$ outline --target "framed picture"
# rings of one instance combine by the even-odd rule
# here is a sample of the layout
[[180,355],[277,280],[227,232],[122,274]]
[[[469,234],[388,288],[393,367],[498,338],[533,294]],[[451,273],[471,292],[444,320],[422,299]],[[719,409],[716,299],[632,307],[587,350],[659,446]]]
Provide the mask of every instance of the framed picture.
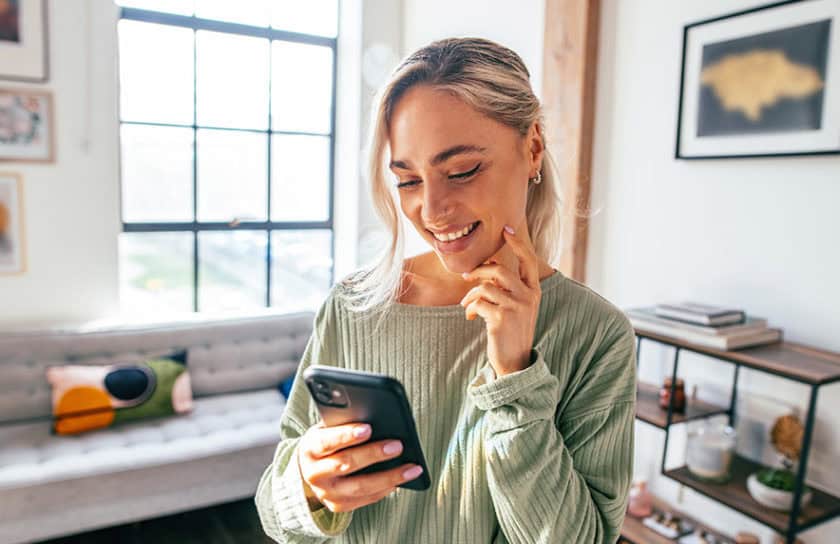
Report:
[[48,41],[46,0],[0,0],[0,79],[34,82],[45,82],[48,78]]
[[18,175],[0,172],[0,274],[16,274],[25,272],[25,255],[23,217],[23,205],[22,184]]
[[47,92],[18,89],[0,89],[0,162],[9,161],[52,162],[54,133],[53,126],[52,95]]
[[840,153],[840,5],[837,0],[791,0],[694,23],[684,27],[683,38],[682,67],[675,156],[679,159],[695,159],[833,154]]

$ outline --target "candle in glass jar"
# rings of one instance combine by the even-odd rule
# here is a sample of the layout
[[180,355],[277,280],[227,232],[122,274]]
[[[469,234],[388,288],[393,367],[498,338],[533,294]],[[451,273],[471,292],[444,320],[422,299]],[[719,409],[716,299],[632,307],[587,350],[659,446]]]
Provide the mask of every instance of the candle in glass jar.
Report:
[[728,481],[731,475],[731,466],[735,451],[736,437],[735,430],[724,423],[707,424],[706,426],[688,431],[686,463],[689,470],[693,476],[699,479],[714,482],[723,482]]

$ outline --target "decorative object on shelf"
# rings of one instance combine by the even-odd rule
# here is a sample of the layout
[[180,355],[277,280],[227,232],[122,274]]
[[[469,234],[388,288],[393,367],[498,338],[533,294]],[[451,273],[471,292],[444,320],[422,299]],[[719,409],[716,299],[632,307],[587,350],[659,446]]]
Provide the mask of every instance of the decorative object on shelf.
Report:
[[643,519],[643,524],[652,530],[667,538],[675,539],[693,532],[695,528],[694,524],[678,515],[673,514],[673,513],[655,508],[652,515]]
[[[683,379],[677,377],[674,387],[674,399],[672,411],[679,413],[685,413],[686,403],[686,398]],[[669,376],[665,378],[659,394],[659,405],[662,410],[667,410],[670,402],[672,383],[672,378]]]
[[740,324],[745,321],[746,315],[744,310],[691,302],[682,302],[680,303],[667,303],[657,304],[654,309],[655,315],[666,318],[698,325],[713,326]]
[[53,162],[53,118],[52,95],[47,92],[22,89],[0,89],[0,161]]
[[23,218],[22,187],[20,177],[15,174],[5,173],[0,173],[0,274],[17,274],[25,271],[25,259]]
[[44,82],[48,80],[48,48],[47,11],[46,0],[0,0],[0,79],[34,82]]
[[632,516],[638,518],[642,518],[650,516],[653,512],[652,501],[652,497],[650,493],[647,489],[647,483],[644,479],[633,483],[630,490],[627,509],[627,513]]
[[840,20],[840,4],[834,0],[798,0],[755,8],[686,25],[683,32],[683,53],[675,157],[683,159],[744,157],[840,153],[840,42],[836,30]]
[[782,337],[782,330],[768,327],[766,319],[747,316],[743,310],[691,303],[680,304],[660,304],[656,306],[626,309],[625,313],[635,327],[658,334],[662,334],[700,345],[727,350],[778,342]]
[[718,421],[705,420],[703,424],[689,429],[687,433],[687,441],[686,464],[692,476],[699,480],[714,483],[726,483],[731,477],[732,462],[734,457],[737,434],[735,430],[724,422]]
[[758,536],[752,533],[742,531],[737,533],[735,539],[735,544],[760,544],[760,540]]
[[[788,414],[780,417],[775,421],[770,433],[771,443],[780,455],[783,468],[765,468],[756,473],[750,475],[747,481],[747,488],[753,498],[762,505],[773,509],[787,512],[792,509],[796,477],[793,470],[800,455],[804,429],[798,417],[792,414]],[[800,503],[803,507],[810,502],[813,493],[804,486]]]
[[693,532],[678,539],[678,544],[731,544],[734,542],[731,539],[713,534],[705,529],[698,528]]

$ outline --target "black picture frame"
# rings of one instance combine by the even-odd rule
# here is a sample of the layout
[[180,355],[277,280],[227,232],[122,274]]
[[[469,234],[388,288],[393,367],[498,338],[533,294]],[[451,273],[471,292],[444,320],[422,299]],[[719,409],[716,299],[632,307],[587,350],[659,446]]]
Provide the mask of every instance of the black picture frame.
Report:
[[[689,160],[832,155],[840,154],[840,106],[835,106],[840,100],[840,4],[831,0],[787,0],[686,24],[683,29],[675,150],[674,159]],[[730,76],[733,72],[719,69],[726,61],[749,62],[749,54],[769,51],[779,54],[773,58],[786,70],[803,70],[814,82],[795,91],[812,94],[790,98],[784,94],[792,91],[776,89],[776,100],[767,107],[731,80],[723,79],[722,73]],[[739,25],[756,27],[750,32],[732,36]],[[803,53],[800,37],[807,32],[811,43]],[[816,59],[814,63],[798,63],[789,59],[790,53],[796,58]],[[704,35],[713,35],[717,32],[726,38],[703,42]],[[767,44],[781,44],[781,49],[768,48]],[[725,108],[720,99],[722,94],[728,100]],[[772,112],[762,119],[765,111]],[[796,47],[792,54],[788,47]]]

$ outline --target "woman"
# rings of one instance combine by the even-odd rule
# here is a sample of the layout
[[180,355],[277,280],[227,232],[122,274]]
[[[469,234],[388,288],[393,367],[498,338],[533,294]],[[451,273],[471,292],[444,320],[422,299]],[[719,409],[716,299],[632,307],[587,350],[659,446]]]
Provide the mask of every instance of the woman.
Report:
[[[394,235],[388,251],[374,268],[352,274],[334,287],[318,312],[298,373],[316,363],[389,374],[406,387],[432,480],[430,490],[418,492],[395,487],[418,476],[420,467],[407,465],[374,474],[352,475],[359,468],[400,455],[400,443],[368,442],[370,427],[360,424],[324,428],[301,378],[296,380],[281,422],[282,439],[258,486],[256,502],[265,532],[279,542],[381,542],[466,543],[515,542],[578,543],[615,542],[623,517],[632,468],[635,391],[634,332],[623,314],[588,288],[565,277],[548,263],[559,243],[555,181],[540,124],[541,108],[530,87],[529,74],[518,54],[483,39],[449,39],[431,43],[404,60],[380,94],[371,132],[371,175],[374,203]],[[384,173],[386,148],[401,211],[434,250],[403,261],[400,219]]]

